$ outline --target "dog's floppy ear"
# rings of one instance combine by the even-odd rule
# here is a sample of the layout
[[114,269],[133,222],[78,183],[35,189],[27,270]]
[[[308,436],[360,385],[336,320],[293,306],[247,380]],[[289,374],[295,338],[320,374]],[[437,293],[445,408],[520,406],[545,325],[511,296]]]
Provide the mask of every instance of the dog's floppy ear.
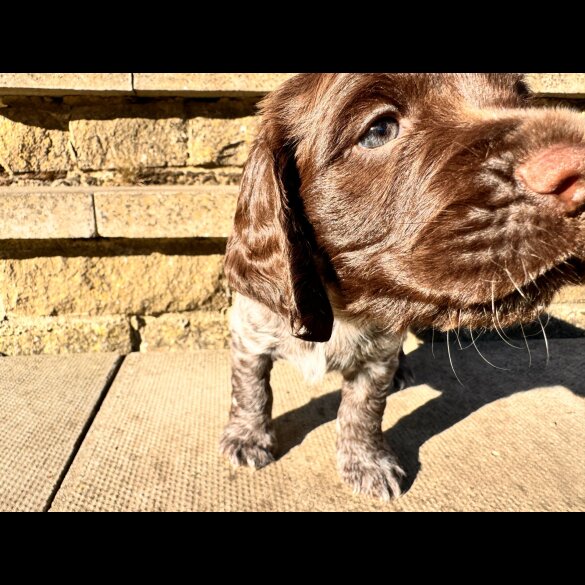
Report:
[[333,312],[322,282],[316,269],[312,253],[313,239],[310,227],[305,217],[299,191],[299,181],[292,145],[288,144],[281,126],[273,119],[264,119],[258,138],[252,148],[242,178],[233,231],[227,245],[225,268],[229,285],[242,294],[262,303],[285,318],[290,324],[292,335],[303,340],[323,342],[330,338],[333,324]]

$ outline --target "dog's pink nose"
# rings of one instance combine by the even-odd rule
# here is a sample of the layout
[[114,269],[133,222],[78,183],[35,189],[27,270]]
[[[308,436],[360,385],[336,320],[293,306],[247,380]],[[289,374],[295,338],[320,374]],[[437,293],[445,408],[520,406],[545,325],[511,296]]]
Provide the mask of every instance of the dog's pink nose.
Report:
[[575,146],[557,145],[538,152],[516,169],[516,177],[532,191],[539,194],[555,196],[568,213],[575,211],[585,204],[585,145]]

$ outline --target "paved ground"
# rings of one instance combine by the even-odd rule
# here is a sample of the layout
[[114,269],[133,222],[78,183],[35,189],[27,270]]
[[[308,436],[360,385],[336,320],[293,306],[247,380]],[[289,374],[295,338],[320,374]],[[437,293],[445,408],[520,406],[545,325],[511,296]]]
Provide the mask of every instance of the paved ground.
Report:
[[308,387],[289,364],[278,363],[273,376],[276,425],[282,449],[277,463],[261,471],[233,470],[217,455],[217,438],[226,418],[229,402],[228,352],[208,351],[178,354],[85,355],[1,358],[0,372],[0,510],[479,510],[585,510],[585,340],[551,340],[548,368],[542,340],[531,343],[532,366],[528,369],[528,353],[497,342],[478,344],[483,355],[501,371],[486,364],[472,347],[463,351],[451,345],[454,367],[464,386],[459,385],[450,367],[445,344],[425,345],[413,351],[409,356],[418,384],[390,397],[383,427],[409,473],[408,492],[396,502],[385,504],[354,495],[336,478],[334,450],[335,414],[339,401],[339,377],[331,374],[321,386]]

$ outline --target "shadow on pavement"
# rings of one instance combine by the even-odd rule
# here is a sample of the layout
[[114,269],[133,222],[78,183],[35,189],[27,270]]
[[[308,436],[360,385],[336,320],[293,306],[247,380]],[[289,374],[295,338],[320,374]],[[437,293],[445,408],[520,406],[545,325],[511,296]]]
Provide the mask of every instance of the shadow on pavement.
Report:
[[[585,396],[585,353],[576,339],[552,339],[548,341],[550,355],[548,361],[545,340],[534,337],[529,340],[530,356],[523,339],[506,340],[517,347],[511,347],[499,338],[497,342],[476,341],[476,347],[461,339],[462,350],[457,341],[451,337],[449,346],[435,337],[434,347],[429,341],[408,355],[407,362],[415,377],[414,385],[426,384],[441,393],[400,420],[385,432],[386,439],[398,456],[408,476],[402,488],[407,491],[415,480],[420,469],[419,450],[428,440],[461,421],[474,412],[486,405],[514,394],[548,386],[563,386],[580,396]],[[279,442],[279,458],[301,443],[306,435],[320,425],[335,419],[340,400],[340,390],[319,397],[296,409],[277,417],[274,422]],[[558,322],[576,330],[571,337],[580,337],[583,330]],[[391,395],[386,408],[393,408]],[[448,346],[456,376],[449,360]]]

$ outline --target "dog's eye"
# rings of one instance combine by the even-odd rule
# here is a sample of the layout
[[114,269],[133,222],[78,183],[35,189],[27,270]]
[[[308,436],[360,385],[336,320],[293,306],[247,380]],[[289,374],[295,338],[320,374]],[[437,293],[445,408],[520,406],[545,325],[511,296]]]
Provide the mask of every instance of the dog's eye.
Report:
[[399,133],[399,123],[394,117],[384,117],[376,120],[360,138],[359,145],[366,148],[371,149],[379,147],[396,138]]

